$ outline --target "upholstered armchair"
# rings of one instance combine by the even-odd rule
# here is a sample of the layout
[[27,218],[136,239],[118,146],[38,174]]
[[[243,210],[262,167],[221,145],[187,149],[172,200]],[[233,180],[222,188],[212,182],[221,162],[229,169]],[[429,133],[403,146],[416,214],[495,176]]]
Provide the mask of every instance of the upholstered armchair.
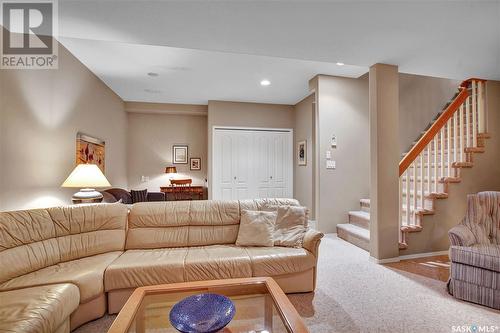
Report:
[[500,310],[500,192],[480,192],[480,193],[468,196],[468,205],[466,215],[460,224],[449,231],[451,246],[450,250],[451,270],[450,278],[448,282],[448,291],[456,298],[480,304]]

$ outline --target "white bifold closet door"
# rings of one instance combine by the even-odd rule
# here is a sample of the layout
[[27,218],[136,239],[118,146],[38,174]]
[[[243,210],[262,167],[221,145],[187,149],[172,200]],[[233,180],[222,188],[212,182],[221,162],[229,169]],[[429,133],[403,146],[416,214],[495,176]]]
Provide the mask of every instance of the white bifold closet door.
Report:
[[252,130],[214,129],[212,154],[213,166],[212,199],[228,200],[262,198],[291,198],[293,194],[293,151],[292,132],[288,130],[279,131],[269,130]]

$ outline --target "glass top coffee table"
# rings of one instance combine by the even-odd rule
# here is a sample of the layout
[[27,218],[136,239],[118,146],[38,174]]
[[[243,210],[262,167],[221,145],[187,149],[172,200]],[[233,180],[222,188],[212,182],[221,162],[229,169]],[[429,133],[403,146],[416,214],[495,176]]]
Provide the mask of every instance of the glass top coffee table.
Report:
[[135,333],[179,332],[169,323],[169,314],[174,304],[186,297],[201,293],[214,293],[227,296],[234,302],[236,313],[232,321],[220,333],[309,333],[302,319],[276,282],[271,278],[243,278],[236,279],[191,282],[142,287],[136,289],[120,312],[107,333]]

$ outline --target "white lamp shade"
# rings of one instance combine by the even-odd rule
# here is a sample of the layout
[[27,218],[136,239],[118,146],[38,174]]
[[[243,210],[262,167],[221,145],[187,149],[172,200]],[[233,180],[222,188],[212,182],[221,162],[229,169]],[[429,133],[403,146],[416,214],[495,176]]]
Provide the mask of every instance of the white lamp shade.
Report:
[[78,164],[62,185],[62,187],[77,188],[89,188],[106,187],[110,187],[111,185],[97,165],[93,164]]

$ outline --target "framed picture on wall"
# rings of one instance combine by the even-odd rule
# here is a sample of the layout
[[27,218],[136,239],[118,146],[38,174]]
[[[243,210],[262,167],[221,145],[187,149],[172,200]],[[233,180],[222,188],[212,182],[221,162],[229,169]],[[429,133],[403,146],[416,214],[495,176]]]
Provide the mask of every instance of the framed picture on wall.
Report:
[[76,136],[76,164],[96,164],[100,168],[103,173],[105,172],[105,143],[103,140],[78,132]]
[[307,163],[307,145],[305,140],[303,141],[298,142],[297,149],[297,157],[298,165],[301,166],[305,166]]
[[173,154],[172,158],[173,164],[188,164],[188,145],[173,145]]
[[190,158],[190,170],[201,170],[201,158]]

